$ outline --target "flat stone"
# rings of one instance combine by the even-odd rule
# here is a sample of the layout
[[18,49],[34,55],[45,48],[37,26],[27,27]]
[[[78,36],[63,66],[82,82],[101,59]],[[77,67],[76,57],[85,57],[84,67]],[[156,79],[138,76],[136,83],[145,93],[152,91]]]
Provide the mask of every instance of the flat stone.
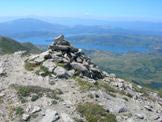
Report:
[[73,68],[73,69],[83,72],[87,72],[88,70],[84,65],[80,63],[72,62],[71,65]]
[[138,117],[140,119],[144,119],[144,115],[138,113],[134,115],[136,115],[136,117]]
[[66,69],[62,67],[58,66],[57,66],[54,71],[54,75],[55,73],[57,77],[63,78],[67,78],[68,76]]
[[34,107],[31,113],[33,114],[34,113],[41,111],[41,108],[38,106],[34,106]]
[[54,72],[52,71],[56,68],[56,64],[53,62],[52,61],[52,60],[47,60],[43,62],[42,66],[48,69],[49,72]]
[[70,118],[70,116],[69,115],[65,113],[61,113],[61,118],[63,121],[64,122],[74,122],[74,120]]
[[144,108],[149,111],[153,111],[152,108],[152,106],[146,105],[145,104]]
[[30,115],[28,114],[23,114],[22,116],[22,120],[27,121],[30,117]]
[[121,107],[123,108],[120,108],[118,113],[128,112],[126,111],[128,111],[126,107]]
[[53,110],[49,109],[47,109],[45,113],[45,115],[41,121],[42,122],[54,122],[58,120],[59,118],[60,120],[60,118],[57,112]]

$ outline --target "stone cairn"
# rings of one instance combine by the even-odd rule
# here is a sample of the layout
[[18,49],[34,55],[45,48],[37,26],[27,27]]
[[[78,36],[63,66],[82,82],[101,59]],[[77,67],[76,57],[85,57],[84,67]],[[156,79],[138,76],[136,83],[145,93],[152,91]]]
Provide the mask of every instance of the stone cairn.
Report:
[[30,57],[27,61],[28,62],[36,65],[40,65],[45,68],[51,73],[57,77],[66,78],[72,77],[74,76],[87,77],[91,79],[95,79],[95,80],[104,78],[104,77],[108,74],[100,70],[99,69],[95,64],[91,62],[91,59],[84,54],[81,49],[78,49],[72,46],[69,42],[64,39],[64,35],[59,35],[61,36],[56,37],[52,43],[52,44],[48,46],[48,50],[47,51],[35,56]]

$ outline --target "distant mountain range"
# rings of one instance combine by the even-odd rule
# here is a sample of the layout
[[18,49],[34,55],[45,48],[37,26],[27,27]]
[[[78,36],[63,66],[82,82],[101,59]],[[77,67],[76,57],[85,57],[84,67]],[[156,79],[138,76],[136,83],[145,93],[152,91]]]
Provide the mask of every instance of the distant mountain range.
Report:
[[[52,20],[49,22],[41,20],[37,19],[29,18],[22,18],[24,19],[11,20],[6,22],[0,23],[0,35],[8,36],[13,38],[20,39],[35,37],[43,37],[47,38],[48,37],[52,37],[57,35],[61,33],[63,33],[67,36],[71,35],[90,34],[105,34],[109,33],[118,34],[145,34],[158,35],[162,35],[161,33],[162,31],[162,23],[142,22],[120,22],[102,21],[92,20],[93,25],[91,24],[84,24],[84,22],[90,23],[90,20],[83,20],[83,25],[81,24],[70,26],[71,25],[70,23],[68,27],[66,22],[65,24],[64,22],[60,17],[60,22],[59,19],[58,19],[52,22]],[[67,21],[73,20],[69,18]],[[77,21],[76,19],[74,23],[77,23]],[[81,23],[79,21],[78,19],[78,23]],[[56,22],[58,23],[53,23]],[[98,25],[97,23],[98,21]]]

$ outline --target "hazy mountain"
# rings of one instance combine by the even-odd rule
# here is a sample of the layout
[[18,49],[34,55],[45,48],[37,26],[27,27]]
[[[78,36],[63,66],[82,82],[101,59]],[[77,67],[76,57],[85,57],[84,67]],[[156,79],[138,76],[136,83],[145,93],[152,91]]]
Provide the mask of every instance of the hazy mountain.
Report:
[[[39,20],[40,19],[24,18],[22,19],[11,20],[6,22],[0,23],[0,34],[2,35],[11,37],[20,40],[35,37],[43,38],[47,39],[56,35],[63,33],[67,35],[67,36],[72,35],[91,34],[105,34],[109,33],[114,34],[143,34],[148,35],[146,34],[157,35],[161,35],[161,31],[162,25],[161,23],[141,22],[121,22],[113,21],[115,22],[110,21],[92,20],[90,25],[84,23],[90,23],[90,20],[86,20],[79,19],[80,20],[79,21],[68,18],[67,22],[74,22],[74,26],[69,26],[72,24],[66,24],[66,20],[62,20],[58,19],[49,21],[49,19]],[[82,24],[78,22],[82,20]]]
[[20,36],[26,35],[31,36],[45,34],[51,33],[53,34],[62,32],[68,27],[57,24],[53,24],[40,20],[28,18],[24,18],[26,19],[20,19],[6,22],[0,23],[0,34],[2,35],[17,36],[21,35]]

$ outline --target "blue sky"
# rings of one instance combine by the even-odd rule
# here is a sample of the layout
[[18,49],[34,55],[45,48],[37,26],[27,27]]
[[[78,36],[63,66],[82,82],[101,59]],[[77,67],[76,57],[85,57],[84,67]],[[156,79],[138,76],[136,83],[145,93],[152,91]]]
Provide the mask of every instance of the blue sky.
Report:
[[45,16],[64,17],[85,18],[105,19],[109,19],[113,18],[118,19],[125,19],[154,20],[162,20],[162,0],[1,0],[0,3],[0,16]]

